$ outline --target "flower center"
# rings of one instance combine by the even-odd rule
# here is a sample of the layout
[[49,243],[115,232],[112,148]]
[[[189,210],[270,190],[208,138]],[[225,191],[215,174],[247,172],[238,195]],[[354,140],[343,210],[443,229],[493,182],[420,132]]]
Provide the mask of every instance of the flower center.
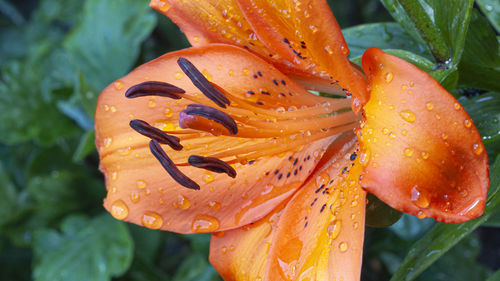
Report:
[[[186,94],[184,90],[165,82],[149,81],[134,85],[124,95],[129,98],[148,96],[158,96],[176,99],[184,98],[192,102],[179,115],[179,124],[182,130],[162,131],[141,120],[132,120],[129,125],[139,133],[151,139],[150,150],[172,177],[183,186],[198,190],[200,186],[180,172],[177,166],[192,166],[235,177],[237,173],[230,164],[240,163],[245,164],[265,156],[277,155],[289,151],[298,150],[309,143],[354,129],[358,124],[358,118],[350,109],[350,99],[332,99],[313,106],[290,106],[287,111],[284,107],[275,108],[269,105],[253,104],[244,99],[234,95],[208,80],[191,62],[184,58],[179,58],[178,63],[183,72],[190,78],[192,82],[207,98]],[[187,161],[174,164],[159,144],[165,144],[176,150],[184,149],[180,142],[208,139],[212,143],[217,136],[231,137],[237,139],[237,143],[229,142],[233,145],[198,152],[205,155],[191,155]],[[280,82],[285,86],[285,81]],[[250,95],[255,93],[248,91]],[[217,108],[213,107],[214,102]]]

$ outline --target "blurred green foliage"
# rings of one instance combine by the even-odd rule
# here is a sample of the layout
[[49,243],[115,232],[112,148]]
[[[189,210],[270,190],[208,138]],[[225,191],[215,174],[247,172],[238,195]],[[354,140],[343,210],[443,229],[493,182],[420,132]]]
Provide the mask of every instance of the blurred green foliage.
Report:
[[[166,52],[190,46],[175,24],[149,8],[147,0],[37,0],[14,1],[0,0],[0,280],[159,280],[221,280],[207,260],[210,235],[181,235],[150,230],[112,219],[101,206],[105,193],[104,180],[98,170],[98,157],[94,146],[93,115],[97,96],[104,87],[133,68]],[[457,96],[476,124],[485,142],[491,160],[495,159],[500,148],[499,96],[500,90],[499,20],[500,6],[496,0],[450,0],[453,4],[442,5],[441,1],[427,0],[401,1],[397,0],[367,1],[336,0],[329,3],[341,26],[351,50],[350,58],[359,64],[361,54],[369,47],[377,46],[412,63],[430,73]],[[369,280],[409,280],[486,280],[498,280],[500,259],[498,240],[500,221],[498,178],[500,166],[497,160],[492,168],[492,185],[486,215],[480,219],[459,225],[446,225],[405,215],[391,227],[367,229],[362,280]],[[396,221],[401,215],[374,201],[369,216],[371,225],[386,226]]]

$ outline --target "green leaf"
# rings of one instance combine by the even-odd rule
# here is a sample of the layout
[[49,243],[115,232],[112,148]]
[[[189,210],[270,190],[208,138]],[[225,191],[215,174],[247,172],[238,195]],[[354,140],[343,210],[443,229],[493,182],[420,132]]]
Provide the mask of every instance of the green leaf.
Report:
[[407,32],[420,42],[425,42],[437,62],[445,68],[456,65],[460,62],[470,17],[470,12],[472,8],[473,0],[448,0],[444,6],[442,0],[381,0],[384,5],[397,21],[404,27]]
[[89,130],[82,135],[79,142],[78,146],[73,155],[73,161],[75,162],[79,162],[81,161],[90,154],[96,150],[95,143],[95,135],[93,130]]
[[32,62],[24,64],[20,64],[16,62],[9,65],[2,73],[3,81],[0,81],[0,118],[2,121],[0,124],[0,141],[11,144],[32,140],[45,145],[53,143],[59,139],[76,135],[79,131],[77,127],[56,108],[56,92],[52,91],[53,87],[49,86],[44,87],[43,77],[50,75],[44,71],[43,61],[37,59]]
[[220,278],[212,266],[209,265],[206,257],[202,254],[193,254],[186,259],[180,266],[172,280],[175,281],[214,281],[221,280]]
[[459,84],[463,87],[477,88],[481,89],[492,90],[500,92],[500,47],[495,32],[488,22],[477,10],[473,10],[470,24],[462,60],[459,66],[460,77]]
[[127,270],[132,260],[133,242],[124,223],[113,219],[109,214],[103,214],[91,220],[78,216],[72,216],[63,221],[60,232],[47,229],[38,231],[35,236],[34,243],[35,259],[33,277],[35,281],[82,280],[100,281],[110,280],[114,276],[119,276]]
[[378,227],[386,227],[392,225],[398,221],[401,217],[402,213],[392,208],[373,195],[371,194],[367,194],[367,200],[368,202],[366,208],[366,215],[365,222],[367,226]]
[[12,182],[5,170],[4,170],[2,161],[0,163],[0,214],[2,214],[0,217],[0,226],[11,219],[14,215],[16,213],[18,193],[15,186]]
[[457,281],[485,280],[488,275],[488,270],[482,265],[476,261],[480,253],[481,247],[479,239],[474,235],[468,235],[449,251],[445,254],[435,263],[426,270],[417,280],[426,281],[446,281],[450,280]]
[[408,35],[402,27],[396,23],[383,23],[365,24],[343,29],[342,31],[349,48],[350,52],[349,56],[352,58],[360,56],[370,47],[377,47],[381,49],[402,49],[424,57],[430,57],[430,53],[427,51],[426,47],[418,43]]
[[88,83],[96,89],[102,89],[112,81],[124,75],[132,67],[138,56],[141,43],[152,30],[156,23],[156,19],[148,5],[144,1],[130,0],[87,0],[84,6],[82,19],[64,42],[64,46],[69,52],[75,64],[83,72]]
[[400,267],[390,280],[402,280],[408,281],[413,280],[423,271],[461,240],[486,221],[487,221],[490,215],[497,210],[500,204],[500,157],[497,158],[490,171],[491,177],[490,190],[483,216],[467,222],[458,224],[450,224],[438,223],[433,228],[414,244]]
[[483,141],[486,145],[495,143],[500,146],[500,92],[489,92],[473,98],[467,99],[460,99],[460,102],[472,119],[481,136]]
[[485,281],[496,281],[500,280],[500,269],[498,270]]
[[500,2],[496,0],[476,0],[477,5],[479,6],[481,10],[487,17],[494,28],[496,29],[497,33],[500,33]]

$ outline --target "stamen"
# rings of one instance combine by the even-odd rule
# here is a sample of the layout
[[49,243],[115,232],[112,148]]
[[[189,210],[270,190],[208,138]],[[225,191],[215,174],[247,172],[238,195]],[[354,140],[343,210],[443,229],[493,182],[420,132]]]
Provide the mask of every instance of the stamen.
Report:
[[170,175],[173,179],[183,186],[190,189],[199,190],[200,186],[195,182],[188,177],[179,170],[174,163],[168,156],[156,140],[152,139],[149,144],[151,152],[157,159],[163,167]]
[[190,61],[180,56],[177,62],[183,72],[190,78],[192,82],[204,95],[215,103],[222,108],[226,108],[226,105],[230,105],[230,102],[224,94],[208,80],[205,77]]
[[238,133],[237,125],[233,118],[229,115],[219,110],[205,105],[197,104],[189,104],[185,110],[181,111],[180,118],[180,124],[182,123],[182,119],[185,118],[185,115],[193,115],[203,117],[207,119],[212,120],[220,124],[226,128],[230,133],[234,135]]
[[130,120],[130,127],[139,133],[147,137],[155,140],[160,143],[168,145],[175,150],[182,150],[183,146],[180,144],[180,140],[178,137],[169,135],[157,128],[150,125],[146,122],[141,120]]
[[142,83],[134,85],[127,90],[124,96],[128,98],[133,98],[147,96],[157,96],[166,97],[174,99],[181,99],[181,95],[186,92],[182,89],[168,83],[156,81],[147,81]]
[[208,170],[213,172],[220,173],[225,173],[232,178],[236,178],[236,171],[230,165],[223,161],[219,159],[212,157],[206,157],[195,155],[191,155],[188,159],[188,163],[192,166]]

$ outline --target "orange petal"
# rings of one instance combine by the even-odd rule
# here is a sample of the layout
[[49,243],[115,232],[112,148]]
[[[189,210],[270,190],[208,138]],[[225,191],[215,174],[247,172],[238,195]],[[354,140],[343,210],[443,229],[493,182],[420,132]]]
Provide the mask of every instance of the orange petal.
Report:
[[323,0],[296,1],[237,0],[248,21],[261,41],[271,50],[276,52],[280,57],[293,64],[294,68],[325,78],[330,78],[332,84],[337,84],[351,93],[358,99],[355,104],[364,104],[367,100],[365,84],[363,77],[351,64],[347,58],[349,51],[339,26],[330,10],[327,2]]
[[[292,108],[296,110],[279,113],[285,116],[320,111],[331,106],[324,98],[312,95],[264,61],[244,50],[233,46],[213,44],[202,48],[193,48],[167,54],[138,68],[106,88],[99,98],[96,113],[96,142],[101,158],[101,169],[105,175],[108,195],[104,205],[117,218],[154,228],[184,233],[219,231],[248,224],[264,216],[297,189],[312,171],[324,152],[324,148],[335,138],[329,131],[320,130],[289,134],[286,130],[295,130],[292,120],[279,120],[257,119],[268,114],[276,114],[280,108]],[[215,136],[208,133],[179,127],[179,112],[194,100],[212,106],[216,106],[202,94],[181,71],[176,62],[179,56],[187,58],[208,78],[230,94],[233,104],[222,111],[239,113],[238,125],[240,132],[235,136]],[[149,140],[131,129],[128,122],[133,119],[140,119],[180,138],[184,149],[178,152],[164,146],[166,152],[185,174],[202,186],[199,191],[184,188],[172,179],[151,154],[148,147]],[[185,90],[184,98],[179,100],[157,97],[142,97],[128,99],[123,96],[128,88],[145,81],[161,81],[170,83]],[[215,156],[232,164],[238,173],[234,180],[225,174],[217,174],[186,165],[188,156],[193,155]],[[258,136],[264,132],[277,134],[272,138]],[[300,118],[299,122],[315,122],[316,119]],[[284,121],[283,132],[273,129]],[[261,115],[252,113],[246,107],[262,113]],[[262,130],[259,125],[267,125]],[[245,124],[252,121],[252,126]]]
[[359,138],[362,150],[360,157],[365,167],[362,179],[362,187],[396,209],[421,217],[432,217],[441,222],[462,222],[480,216],[483,211],[489,183],[488,166],[488,158],[480,136],[470,118],[457,101],[430,76],[404,60],[387,54],[376,48],[371,48],[365,52],[362,63],[368,78],[370,93],[370,100],[364,107],[365,119]]
[[358,184],[358,179],[362,169],[358,162],[350,160],[355,158],[356,148],[354,134],[349,134],[333,144],[329,149],[333,156],[323,169],[318,170],[310,179],[294,196],[283,211],[274,234],[269,255],[269,260],[267,280],[359,280],[361,267],[364,227],[365,205],[365,193]]
[[235,229],[223,232],[213,233],[210,246],[210,262],[225,281],[240,280],[264,280],[268,265],[268,256],[271,243],[279,219],[286,202],[284,202],[265,217],[254,223]]
[[[252,10],[247,10],[247,15],[243,14],[238,4],[247,8],[250,4],[243,1],[229,0],[203,0],[187,1],[165,0],[151,0],[150,6],[173,20],[183,31],[193,46],[199,46],[211,43],[225,43],[243,47],[272,63],[284,73],[291,74],[300,81],[314,81],[316,86],[321,84],[321,87],[312,87],[313,90],[321,90],[327,92],[342,92],[342,88],[347,88],[364,103],[366,99],[364,95],[366,91],[363,80],[358,72],[354,72],[347,58],[348,50],[339,28],[325,1],[315,1],[312,5],[308,17],[306,12],[294,14],[292,18],[297,17],[304,23],[291,22],[289,17],[285,17],[281,13],[272,14],[283,16],[278,18],[285,20],[291,29],[285,29],[284,25],[277,26],[279,30],[269,34],[267,29],[253,29],[253,27],[260,28],[264,25],[276,24],[276,22],[259,22]],[[307,45],[305,50],[299,44],[297,50],[311,58],[305,60],[299,59],[290,47],[282,41],[287,37],[293,45],[299,43],[302,39]],[[296,28],[303,31],[303,35],[296,37]],[[330,75],[334,77],[334,82],[330,80]],[[251,20],[250,25],[245,16]],[[289,13],[295,13],[292,8]],[[331,57],[325,61],[325,57]]]

